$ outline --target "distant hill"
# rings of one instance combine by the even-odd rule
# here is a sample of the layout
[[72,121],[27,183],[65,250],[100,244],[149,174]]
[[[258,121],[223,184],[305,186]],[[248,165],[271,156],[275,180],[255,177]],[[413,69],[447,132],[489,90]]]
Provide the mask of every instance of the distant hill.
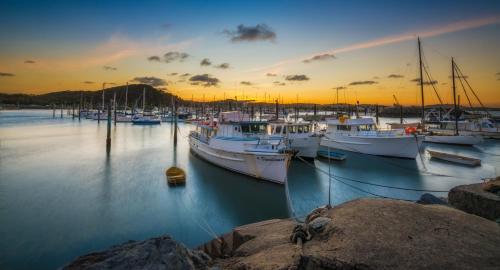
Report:
[[[50,106],[53,104],[66,104],[70,106],[74,103],[77,107],[81,100],[85,107],[95,106],[101,106],[102,100],[102,90],[91,91],[68,90],[36,95],[30,94],[6,94],[0,93],[0,104],[25,106],[29,105],[42,106]],[[146,89],[146,107],[154,106],[161,107],[170,106],[172,94],[157,89],[149,85],[141,84],[132,84],[128,86],[128,108],[135,106],[142,107],[142,101],[143,89]],[[126,89],[125,85],[104,89],[105,103],[109,102],[115,93],[118,107],[124,106]],[[180,102],[184,101],[178,97],[177,98]]]

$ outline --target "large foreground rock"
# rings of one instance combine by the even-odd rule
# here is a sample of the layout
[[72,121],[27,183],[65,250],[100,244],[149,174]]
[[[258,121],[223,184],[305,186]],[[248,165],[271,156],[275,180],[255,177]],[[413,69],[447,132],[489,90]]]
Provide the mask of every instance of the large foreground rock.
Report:
[[497,179],[482,183],[458,186],[451,189],[448,195],[448,202],[454,207],[466,212],[473,214],[492,220],[499,220],[500,218],[500,176]]
[[140,242],[130,242],[113,247],[106,251],[91,253],[80,257],[61,269],[144,269],[153,269],[157,270],[164,269],[184,269],[188,270],[193,269],[205,269],[207,263],[210,259],[207,255],[200,251],[192,251],[181,244],[176,242],[168,236],[164,236]]
[[[326,211],[321,215],[331,219],[322,231],[314,236],[311,240],[304,243],[302,249],[290,242],[290,236],[295,226],[294,222],[287,220],[276,220],[272,222],[254,224],[236,228],[232,234],[237,235],[239,243],[234,250],[226,250],[225,255],[230,258],[216,258],[215,265],[223,269],[500,269],[500,227],[495,222],[448,207],[439,205],[422,205],[408,202],[378,199],[358,199]],[[225,242],[229,243],[231,234],[227,234]]]

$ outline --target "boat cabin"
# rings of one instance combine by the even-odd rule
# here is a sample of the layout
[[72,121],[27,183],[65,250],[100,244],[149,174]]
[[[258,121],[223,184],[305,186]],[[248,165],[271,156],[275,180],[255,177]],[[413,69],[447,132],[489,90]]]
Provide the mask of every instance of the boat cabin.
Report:
[[367,118],[349,119],[341,118],[339,119],[331,119],[327,120],[327,132],[342,133],[350,133],[365,132],[376,131],[377,129],[375,122],[372,118]]
[[305,122],[291,123],[281,122],[283,123],[275,122],[274,123],[270,123],[270,134],[273,136],[282,136],[300,134],[309,134],[313,132],[314,128],[312,123]]

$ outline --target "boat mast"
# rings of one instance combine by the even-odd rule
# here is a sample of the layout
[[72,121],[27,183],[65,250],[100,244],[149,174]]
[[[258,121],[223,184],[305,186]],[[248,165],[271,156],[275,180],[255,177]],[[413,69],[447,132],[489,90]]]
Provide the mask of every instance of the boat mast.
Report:
[[454,59],[453,56],[451,61],[452,65],[452,87],[454,106],[455,124],[455,135],[458,135],[458,111],[456,97],[455,77],[455,68]]
[[104,102],[105,102],[104,97],[104,92],[105,84],[107,83],[103,83],[102,94],[102,110],[104,113],[104,105],[105,107]]
[[145,111],[145,104],[146,90],[144,86],[143,91],[143,107],[142,105],[143,109],[143,114]]
[[126,85],[125,100],[125,115],[127,110],[128,104],[128,81]]
[[421,38],[417,37],[418,44],[419,64],[420,77],[419,79],[420,83],[421,97],[421,116],[422,128],[425,129],[425,111],[424,98],[423,71],[422,61],[421,48],[421,44],[420,39]]

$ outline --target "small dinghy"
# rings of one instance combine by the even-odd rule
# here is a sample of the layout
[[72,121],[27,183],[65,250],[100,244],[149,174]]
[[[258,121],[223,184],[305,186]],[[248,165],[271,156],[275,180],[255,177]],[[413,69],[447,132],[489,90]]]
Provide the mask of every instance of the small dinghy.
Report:
[[431,157],[432,158],[443,160],[455,163],[471,166],[480,166],[481,164],[481,160],[475,158],[453,154],[441,152],[429,150],[427,150]]
[[186,176],[185,171],[177,167],[170,167],[166,172],[167,180],[168,184],[172,185],[176,185],[185,184],[186,178]]
[[347,155],[339,152],[323,150],[320,150],[316,153],[321,157],[326,158],[334,160],[342,161],[346,159]]

